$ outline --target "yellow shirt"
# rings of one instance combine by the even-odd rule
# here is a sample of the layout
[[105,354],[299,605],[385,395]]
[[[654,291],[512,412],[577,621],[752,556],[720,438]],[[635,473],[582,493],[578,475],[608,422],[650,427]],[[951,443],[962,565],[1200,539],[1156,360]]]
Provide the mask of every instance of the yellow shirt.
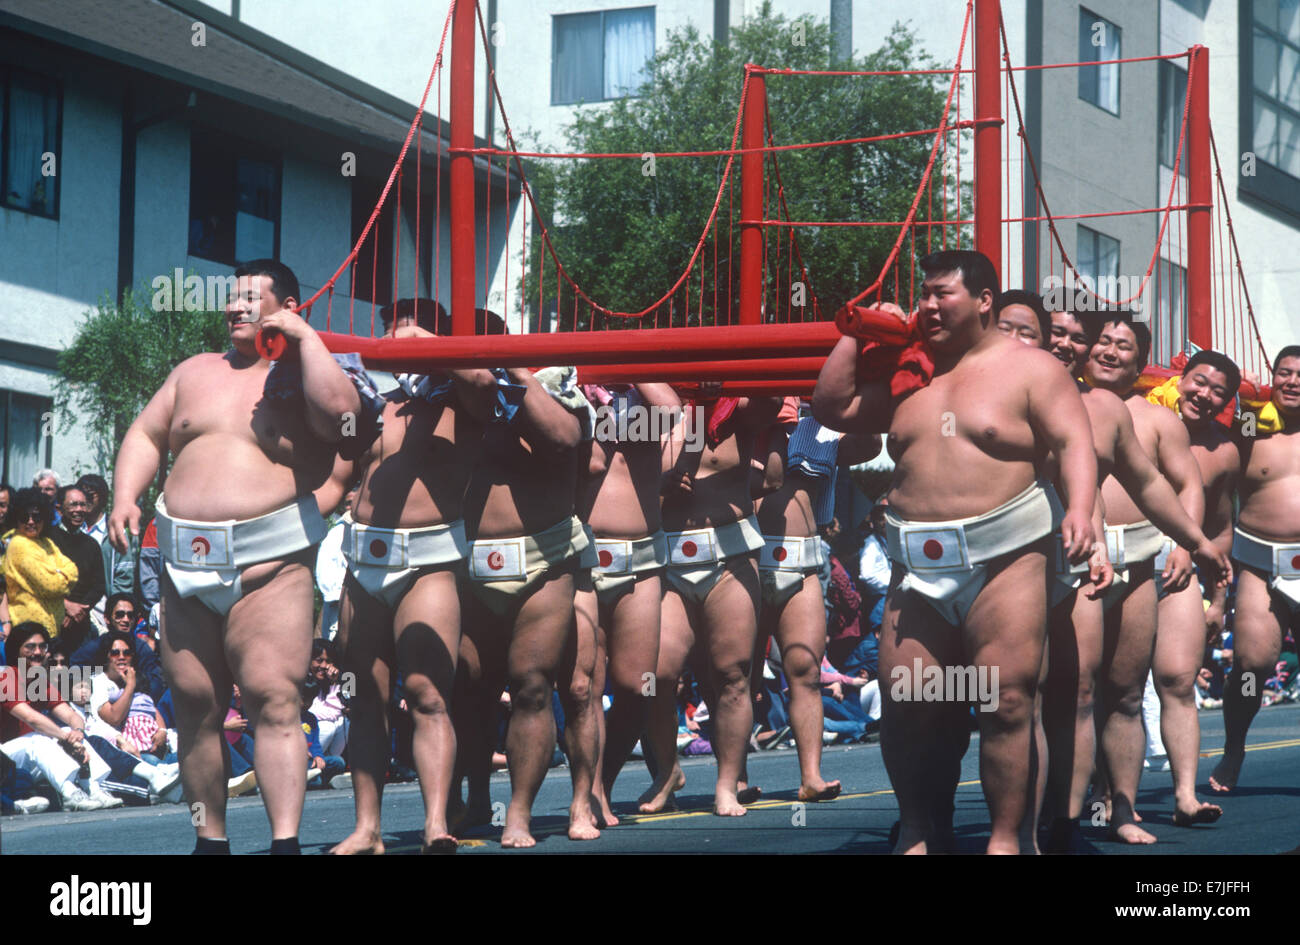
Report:
[[44,536],[33,540],[16,533],[9,543],[4,557],[3,570],[8,597],[11,626],[30,621],[40,624],[53,638],[59,634],[64,615],[64,599],[79,577],[76,565],[55,546],[52,540]]

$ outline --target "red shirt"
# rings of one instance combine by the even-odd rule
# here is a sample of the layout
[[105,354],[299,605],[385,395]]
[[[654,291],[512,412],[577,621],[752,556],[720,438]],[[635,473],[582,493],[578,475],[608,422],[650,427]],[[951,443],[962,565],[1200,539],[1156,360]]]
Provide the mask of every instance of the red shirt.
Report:
[[19,676],[17,669],[13,667],[0,667],[0,743],[33,732],[31,727],[13,716],[13,708],[18,705],[29,705],[38,712],[47,713],[63,703],[57,690],[46,679],[47,691],[44,699],[29,699],[29,687],[37,686],[42,675],[30,671],[25,679]]

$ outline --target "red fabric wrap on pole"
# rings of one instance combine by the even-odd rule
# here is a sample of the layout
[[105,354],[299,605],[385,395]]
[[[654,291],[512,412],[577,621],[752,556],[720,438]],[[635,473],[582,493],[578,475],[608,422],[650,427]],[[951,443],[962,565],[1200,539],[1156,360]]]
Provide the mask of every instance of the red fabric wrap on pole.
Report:
[[895,315],[882,309],[857,306],[845,306],[836,314],[836,324],[842,334],[864,340],[859,359],[857,377],[862,381],[878,379],[889,374],[891,395],[897,400],[928,385],[934,374],[934,363],[922,338],[917,334],[915,322],[903,322]]
[[975,0],[974,32],[975,70],[975,107],[976,129],[974,134],[975,186],[975,249],[989,257],[1000,280],[1002,275],[1001,190],[1001,151],[1000,124],[1001,118],[1000,27],[1001,17],[999,0]]
[[[761,222],[764,215],[764,153],[760,151],[744,151],[741,160],[741,209],[739,308],[740,325],[757,325],[761,323],[764,291],[763,278],[763,260],[764,230]],[[766,106],[765,81],[761,74],[750,73],[745,89],[742,148],[763,148],[766,143],[764,133]]]
[[1213,192],[1210,145],[1209,94],[1209,50],[1204,46],[1198,45],[1191,48],[1188,77],[1190,105],[1188,120],[1187,145],[1189,204],[1186,221],[1188,242],[1187,254],[1188,338],[1201,349],[1213,349],[1212,298],[1213,257],[1211,248],[1212,228],[1211,207]]

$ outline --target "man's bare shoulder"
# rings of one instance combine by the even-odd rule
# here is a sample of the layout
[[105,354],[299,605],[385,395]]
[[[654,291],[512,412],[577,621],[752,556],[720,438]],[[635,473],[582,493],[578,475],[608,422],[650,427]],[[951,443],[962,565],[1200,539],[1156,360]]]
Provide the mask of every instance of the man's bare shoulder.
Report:
[[1124,400],[1112,392],[1104,389],[1085,385],[1081,392],[1084,402],[1091,415],[1098,417],[1114,418],[1128,413]]
[[172,370],[172,376],[177,378],[200,373],[210,373],[215,370],[228,369],[233,370],[227,353],[209,352],[204,352],[185,359]]

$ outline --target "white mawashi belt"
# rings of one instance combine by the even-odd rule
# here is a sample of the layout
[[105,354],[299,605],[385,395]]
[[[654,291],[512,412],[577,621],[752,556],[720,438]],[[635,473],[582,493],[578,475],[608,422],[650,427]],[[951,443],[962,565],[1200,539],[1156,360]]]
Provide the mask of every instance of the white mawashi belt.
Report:
[[666,533],[669,544],[669,565],[711,564],[718,560],[714,529],[709,528],[679,532]]
[[496,580],[519,579],[526,577],[526,554],[525,539],[521,537],[513,539],[502,539],[475,541],[471,544],[470,563],[470,573],[472,578],[483,580]]

